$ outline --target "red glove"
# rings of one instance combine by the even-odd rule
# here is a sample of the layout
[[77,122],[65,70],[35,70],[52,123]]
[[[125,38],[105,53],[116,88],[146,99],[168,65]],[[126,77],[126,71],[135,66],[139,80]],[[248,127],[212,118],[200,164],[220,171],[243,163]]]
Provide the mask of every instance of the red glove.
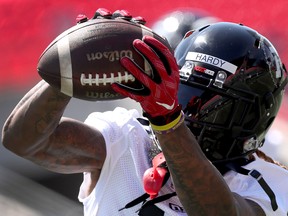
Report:
[[121,58],[121,64],[126,70],[135,76],[135,77],[144,87],[140,90],[136,90],[124,85],[120,83],[114,83],[112,86],[115,91],[123,95],[131,98],[140,103],[148,118],[153,124],[160,125],[165,125],[177,118],[179,116],[181,109],[178,103],[178,99],[177,94],[179,82],[179,73],[178,66],[174,57],[170,50],[160,42],[151,36],[144,36],[142,40],[136,39],[133,43],[134,49],[142,55],[149,63],[152,69],[152,73],[151,76],[147,75],[142,68],[139,67],[133,60],[128,57]]
[[[140,16],[134,17],[126,10],[117,10],[113,12],[113,13],[105,8],[98,8],[95,13],[92,19],[98,19],[96,18],[105,19],[114,19],[118,18],[122,19],[136,23],[140,24],[145,25],[146,21],[143,17]],[[76,18],[76,22],[78,23],[82,23],[88,21],[89,18],[87,16],[83,14],[79,14]]]

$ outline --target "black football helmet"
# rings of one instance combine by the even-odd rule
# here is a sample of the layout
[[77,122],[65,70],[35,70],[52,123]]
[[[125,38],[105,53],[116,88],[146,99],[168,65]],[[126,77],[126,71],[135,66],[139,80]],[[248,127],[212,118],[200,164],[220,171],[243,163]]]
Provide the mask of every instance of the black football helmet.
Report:
[[151,29],[163,37],[167,39],[172,49],[175,49],[178,44],[183,38],[186,32],[190,30],[198,28],[208,24],[214,23],[220,21],[220,19],[216,17],[211,15],[205,11],[193,8],[178,8],[163,15],[152,25]]
[[282,63],[276,50],[269,40],[251,28],[238,24],[226,22],[220,22],[202,27],[187,33],[175,50],[175,55],[180,71],[179,102],[182,106],[185,116],[186,123],[198,140],[203,152],[212,163],[217,163],[231,161],[244,157],[263,145],[266,133],[276,116],[280,106],[285,86],[287,82],[287,71]]

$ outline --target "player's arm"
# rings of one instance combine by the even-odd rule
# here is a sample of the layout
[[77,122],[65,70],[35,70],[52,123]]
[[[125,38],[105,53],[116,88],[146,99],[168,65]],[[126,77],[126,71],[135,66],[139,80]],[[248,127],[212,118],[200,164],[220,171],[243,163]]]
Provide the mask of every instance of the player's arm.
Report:
[[265,215],[260,206],[252,201],[246,200],[237,194],[232,194],[221,174],[207,159],[193,135],[183,122],[175,131],[167,134],[157,134],[159,141],[167,162],[176,190],[178,196],[186,211],[192,215],[231,215],[256,215],[258,216]]
[[18,155],[32,161],[49,170],[62,173],[73,173],[101,169],[106,153],[104,140],[100,132],[80,122],[73,119],[63,118],[62,116],[65,109],[71,98],[51,87],[45,81],[41,81],[27,93],[14,109],[4,124],[2,135],[2,143],[8,149]]
[[142,81],[144,92],[139,91],[135,92],[128,87],[122,84],[114,84],[113,86],[116,91],[139,102],[146,114],[158,138],[175,185],[176,192],[188,215],[227,215],[231,216],[236,215],[264,215],[263,211],[256,203],[246,200],[240,196],[232,193],[220,173],[210,162],[205,156],[191,132],[183,122],[183,114],[178,103],[177,95],[179,79],[179,73],[177,64],[169,49],[152,37],[144,36],[143,41],[135,40],[133,44],[136,50],[143,55],[152,66],[153,70],[153,76],[146,75],[141,68],[130,59],[126,57],[121,59],[122,65],[140,81]]

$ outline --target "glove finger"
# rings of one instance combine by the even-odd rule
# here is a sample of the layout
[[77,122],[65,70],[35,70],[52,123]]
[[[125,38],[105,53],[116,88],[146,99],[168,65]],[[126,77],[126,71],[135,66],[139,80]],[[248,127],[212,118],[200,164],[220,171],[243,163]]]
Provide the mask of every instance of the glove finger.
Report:
[[143,37],[143,41],[151,47],[153,48],[153,49],[161,59],[163,62],[164,60],[164,65],[167,65],[166,69],[169,75],[173,72],[171,71],[178,71],[178,66],[173,53],[170,49],[158,40],[150,36],[147,35]]
[[165,67],[163,63],[159,57],[153,49],[148,45],[142,41],[138,39],[136,40],[134,40],[133,43],[134,49],[148,61],[152,69],[152,74],[151,76],[152,80],[156,82],[156,83],[160,83],[163,76],[167,76],[167,73]]
[[124,57],[120,59],[120,61],[121,65],[130,73],[141,83],[145,86],[149,88],[150,89],[154,83],[148,75],[144,72],[141,69],[134,61],[127,57]]
[[138,102],[140,102],[144,99],[143,98],[140,94],[138,96],[135,92],[134,93],[135,89],[131,90],[132,89],[128,86],[118,83],[113,83],[112,86],[113,90],[118,93],[126,97],[128,97]]

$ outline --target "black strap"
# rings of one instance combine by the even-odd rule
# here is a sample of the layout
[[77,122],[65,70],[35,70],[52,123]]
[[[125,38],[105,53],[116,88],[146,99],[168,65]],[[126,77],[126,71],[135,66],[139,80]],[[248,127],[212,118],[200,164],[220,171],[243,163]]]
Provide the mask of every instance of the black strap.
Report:
[[140,210],[138,215],[141,216],[164,216],[164,212],[165,213],[162,209],[159,208],[155,205],[151,205],[149,206],[148,206],[144,208],[143,208]]
[[269,186],[265,180],[260,172],[254,169],[250,170],[246,169],[242,167],[232,163],[228,163],[227,166],[228,167],[232,170],[244,175],[248,175],[252,177],[257,180],[257,181],[268,196],[270,198],[271,204],[273,211],[275,211],[278,209],[278,205],[276,199],[276,197],[273,191]]
[[121,211],[125,209],[133,207],[138,204],[145,201],[150,195],[146,193],[144,193],[144,194],[135,199],[128,203],[122,208],[117,211]]
[[137,212],[142,210],[143,209],[147,207],[163,201],[170,199],[172,197],[177,195],[176,192],[171,192],[173,193],[170,193],[160,196],[157,197],[144,203],[141,207]]
[[122,208],[117,211],[121,211],[125,209],[130,208],[142,202],[143,202],[143,204],[140,209],[139,209],[135,212],[138,212],[140,216],[160,216],[164,215],[164,212],[160,209],[156,206],[154,204],[164,201],[171,198],[172,197],[177,195],[176,192],[171,192],[173,193],[166,194],[155,198],[151,200],[147,201],[146,200],[149,196],[150,195],[146,193],[137,198],[125,205],[126,206]]

